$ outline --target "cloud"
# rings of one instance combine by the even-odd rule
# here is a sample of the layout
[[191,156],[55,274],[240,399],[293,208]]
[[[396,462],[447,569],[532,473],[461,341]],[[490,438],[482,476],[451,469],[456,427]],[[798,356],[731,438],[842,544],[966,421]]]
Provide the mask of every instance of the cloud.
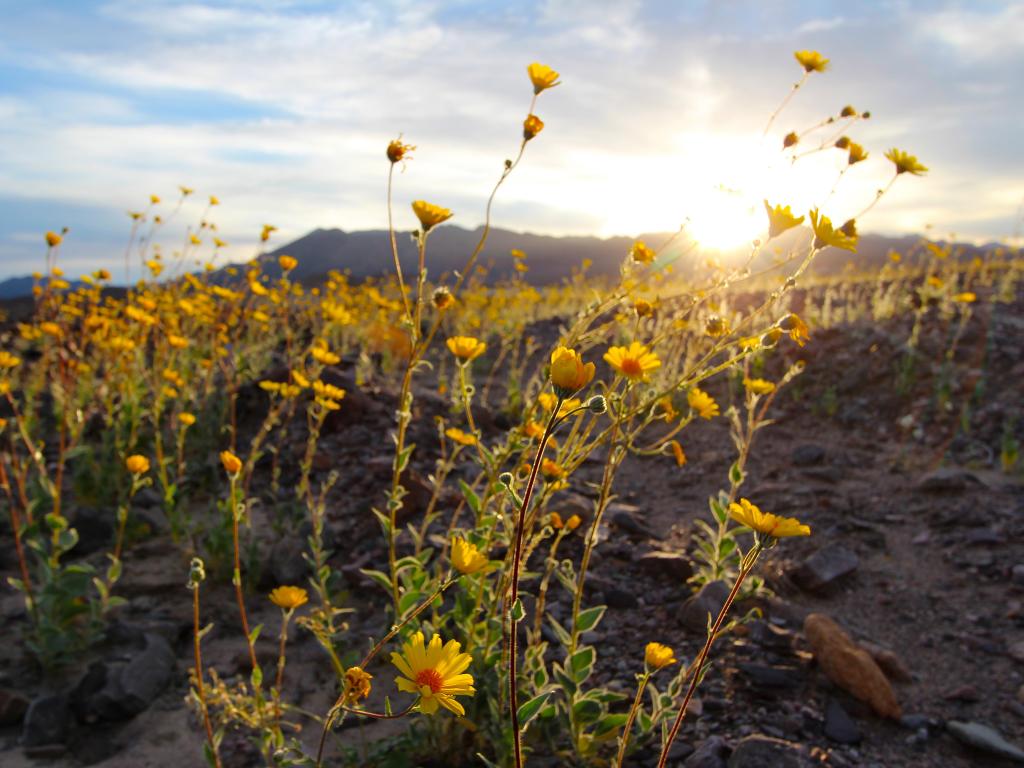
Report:
[[[1019,198],[1022,156],[1014,130],[1024,110],[1024,87],[996,57],[976,49],[986,39],[1010,61],[1019,54],[1009,47],[1024,17],[1019,6],[1006,3],[990,14],[955,8],[848,6],[810,18],[795,4],[783,12],[752,2],[735,5],[547,0],[518,5],[426,2],[153,2],[110,1],[98,6],[33,3],[10,12],[0,48],[0,197],[21,201],[21,215],[0,211],[0,275],[20,270],[35,256],[23,240],[27,221],[53,228],[65,214],[75,222],[67,247],[117,267],[128,223],[124,210],[144,207],[151,192],[173,200],[178,183],[218,195],[225,204],[211,213],[237,260],[248,257],[263,222],[279,225],[279,243],[319,226],[357,229],[383,226],[384,145],[400,132],[419,149],[396,181],[397,221],[411,225],[407,202],[420,196],[454,208],[462,225],[475,226],[505,158],[514,155],[531,94],[524,66],[537,59],[560,70],[564,84],[540,96],[535,108],[548,125],[497,197],[496,222],[514,229],[565,233],[632,234],[645,228],[671,229],[719,183],[756,188],[783,132],[813,123],[850,101],[876,116],[852,129],[873,155],[846,175],[830,203],[837,218],[860,209],[891,172],[881,153],[890,146],[906,147],[934,169],[929,178],[901,181],[863,228],[913,232],[929,221],[981,238],[998,236]],[[781,199],[801,205],[813,179],[826,195],[843,161],[836,150],[802,160],[792,173],[770,176]],[[760,135],[766,120],[799,75],[791,50],[818,47],[834,62],[826,76],[814,75],[788,106],[762,146]],[[108,211],[108,237],[78,224],[82,207]],[[175,225],[196,224],[203,208],[199,201]],[[980,200],[992,209],[983,215],[974,211]]]

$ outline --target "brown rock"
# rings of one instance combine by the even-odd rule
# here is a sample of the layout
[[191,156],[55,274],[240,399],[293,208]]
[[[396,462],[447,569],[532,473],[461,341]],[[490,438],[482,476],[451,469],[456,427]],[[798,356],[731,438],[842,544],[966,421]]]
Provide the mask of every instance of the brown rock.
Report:
[[814,613],[808,616],[804,623],[804,633],[821,668],[833,683],[869,705],[881,716],[897,719],[901,716],[901,709],[891,685],[885,675],[870,654],[858,645],[827,615]]

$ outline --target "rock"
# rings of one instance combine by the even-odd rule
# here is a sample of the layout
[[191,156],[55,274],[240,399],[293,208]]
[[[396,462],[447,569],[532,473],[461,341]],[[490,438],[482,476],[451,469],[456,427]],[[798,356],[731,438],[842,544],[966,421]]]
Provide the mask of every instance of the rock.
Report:
[[832,698],[828,701],[825,712],[824,732],[827,738],[841,744],[857,744],[863,739],[859,726],[850,716],[836,699]]
[[634,593],[616,586],[609,586],[604,589],[605,600],[610,609],[631,609],[638,606],[637,598]]
[[136,714],[144,710],[165,689],[172,679],[175,668],[175,656],[167,641],[158,635],[146,634],[146,648],[125,666],[121,675],[121,682],[124,693],[124,707]]
[[642,521],[640,508],[634,505],[619,503],[613,503],[608,506],[606,513],[611,524],[628,533],[643,537],[650,536],[651,532]]
[[49,745],[66,743],[70,721],[70,714],[67,695],[63,694],[42,696],[32,701],[25,715],[21,741],[24,747],[41,747]]
[[865,641],[861,646],[867,651],[890,680],[901,683],[908,683],[913,681],[911,673],[899,656],[892,651]]
[[825,450],[822,446],[815,444],[805,444],[796,447],[792,452],[791,459],[793,465],[799,467],[807,467],[821,464],[825,458]]
[[682,764],[686,768],[727,768],[726,758],[729,748],[727,743],[721,736],[711,736],[703,741],[696,749]]
[[[694,747],[688,743],[676,738],[668,752],[668,760],[670,765],[675,765],[689,757],[695,752]],[[660,748],[658,754],[660,757]]]
[[730,585],[720,580],[706,584],[683,604],[680,614],[681,621],[686,628],[696,632],[705,632],[707,628],[708,615],[710,612],[712,621],[714,621],[725,602],[731,589]]
[[745,662],[741,662],[736,665],[745,677],[755,688],[775,692],[783,690],[791,690],[801,687],[803,683],[803,677],[799,669],[794,667],[782,667],[763,665]]
[[965,491],[969,482],[978,483],[976,476],[972,473],[956,467],[941,467],[921,476],[916,485],[916,490],[928,493],[953,493]]
[[959,701],[967,703],[975,703],[981,700],[981,695],[975,686],[969,684],[965,684],[950,690],[943,695],[944,700]]
[[1018,586],[1024,586],[1024,564],[1018,564],[1013,566],[1011,575],[1012,583]]
[[948,721],[946,725],[947,730],[959,741],[976,749],[1024,763],[1024,751],[1004,739],[999,732],[988,726],[974,722]]
[[93,663],[76,687],[73,698],[76,715],[83,723],[93,723],[97,721],[118,721],[128,719],[144,711],[169,684],[174,674],[175,658],[170,646],[163,637],[153,634],[145,634],[143,642],[144,646],[136,651],[126,663],[119,660]]
[[885,675],[868,652],[854,643],[852,639],[830,618],[824,614],[814,613],[808,616],[804,623],[804,633],[821,668],[832,682],[858,699],[867,703],[881,716],[897,719],[901,716],[901,710],[892,687]]
[[645,553],[638,558],[637,563],[641,570],[650,576],[684,582],[693,575],[693,566],[691,561],[685,556],[679,553],[654,550]]
[[786,741],[762,735],[752,735],[744,738],[736,746],[727,763],[727,768],[808,768],[815,764],[802,746]]
[[0,689],[0,727],[16,725],[22,722],[29,706],[29,701],[23,696],[15,691],[7,689]]
[[858,569],[859,559],[853,551],[838,543],[831,543],[821,548],[789,573],[794,581],[801,589],[808,591],[819,591],[827,589]]

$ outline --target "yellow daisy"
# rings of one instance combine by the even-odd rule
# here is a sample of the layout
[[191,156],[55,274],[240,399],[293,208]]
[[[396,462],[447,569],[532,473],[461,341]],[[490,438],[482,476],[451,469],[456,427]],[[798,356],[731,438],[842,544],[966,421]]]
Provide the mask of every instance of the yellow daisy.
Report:
[[777,538],[810,535],[811,531],[809,526],[802,524],[796,518],[786,518],[763,512],[755,505],[745,498],[741,498],[739,503],[730,503],[729,512],[731,518],[743,525],[758,533]]
[[632,380],[644,380],[652,372],[661,366],[661,361],[648,347],[634,340],[628,347],[611,347],[603,358],[609,365],[619,373]]
[[434,635],[426,648],[423,633],[417,631],[403,647],[403,653],[392,652],[391,660],[403,676],[396,679],[396,684],[400,691],[419,695],[419,710],[425,714],[434,714],[440,705],[459,716],[464,716],[465,710],[455,697],[461,695],[474,695],[473,677],[465,672],[472,660],[470,654],[460,653],[461,644],[453,639],[442,646],[440,635]]

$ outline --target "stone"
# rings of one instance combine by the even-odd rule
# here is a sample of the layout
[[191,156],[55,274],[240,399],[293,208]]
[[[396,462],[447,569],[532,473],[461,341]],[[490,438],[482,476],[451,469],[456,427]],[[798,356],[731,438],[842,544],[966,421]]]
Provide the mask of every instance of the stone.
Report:
[[791,460],[794,466],[801,467],[807,467],[821,464],[825,458],[825,450],[822,446],[815,444],[805,444],[796,447],[792,452],[791,456]]
[[94,662],[75,688],[73,699],[75,712],[81,722],[116,721],[130,719],[145,710],[170,683],[175,671],[175,658],[170,646],[164,638],[155,634],[145,634],[141,648],[136,649],[126,663],[121,660]]
[[746,737],[737,744],[728,760],[727,768],[809,768],[815,764],[802,746],[783,740],[763,735],[754,734]]
[[940,467],[921,476],[915,486],[918,491],[929,493],[953,493],[965,491],[969,482],[978,483],[976,476],[965,470],[954,467]]
[[791,579],[802,589],[809,592],[821,591],[832,587],[845,577],[856,571],[859,566],[859,559],[856,553],[839,543],[831,543],[818,550],[790,572]]
[[974,722],[948,721],[946,725],[947,730],[959,741],[978,750],[1010,759],[1020,763],[1024,763],[1024,750],[1007,741],[999,732],[988,726]]
[[726,758],[729,748],[727,743],[721,736],[711,736],[702,742],[682,764],[686,768],[727,768]]
[[24,747],[42,747],[48,745],[65,743],[68,735],[70,720],[70,714],[67,695],[63,694],[53,694],[40,697],[32,701],[24,717],[21,742]]
[[616,502],[609,505],[606,511],[607,518],[611,524],[625,532],[639,536],[648,536],[652,534],[642,520],[640,508],[634,505]]
[[719,580],[707,583],[694,595],[685,601],[681,608],[680,617],[683,624],[686,628],[699,633],[706,632],[709,612],[713,623],[727,598],[732,587],[724,581]]
[[674,581],[685,582],[693,575],[693,564],[686,556],[679,553],[654,550],[645,553],[638,558],[637,563],[642,572],[654,577],[669,579]]
[[616,586],[609,586],[604,589],[605,600],[610,609],[631,609],[638,606],[638,600],[634,593]]
[[901,709],[891,684],[869,653],[857,644],[827,615],[812,612],[804,621],[804,631],[815,658],[823,671],[832,682],[858,699],[868,704],[880,716],[897,719],[901,716]]
[[890,680],[900,683],[908,683],[913,681],[911,673],[902,660],[895,652],[881,647],[873,643],[863,642],[862,647],[867,651]]
[[791,690],[801,687],[803,683],[803,677],[799,669],[794,667],[783,667],[764,665],[745,662],[739,662],[737,667],[754,688],[775,692],[785,690]]
[[836,699],[832,698],[827,703],[825,712],[824,729],[825,736],[831,740],[841,744],[853,745],[861,742],[862,736],[859,726]]
[[1011,576],[1012,583],[1018,586],[1024,586],[1024,564],[1018,564],[1013,566]]

